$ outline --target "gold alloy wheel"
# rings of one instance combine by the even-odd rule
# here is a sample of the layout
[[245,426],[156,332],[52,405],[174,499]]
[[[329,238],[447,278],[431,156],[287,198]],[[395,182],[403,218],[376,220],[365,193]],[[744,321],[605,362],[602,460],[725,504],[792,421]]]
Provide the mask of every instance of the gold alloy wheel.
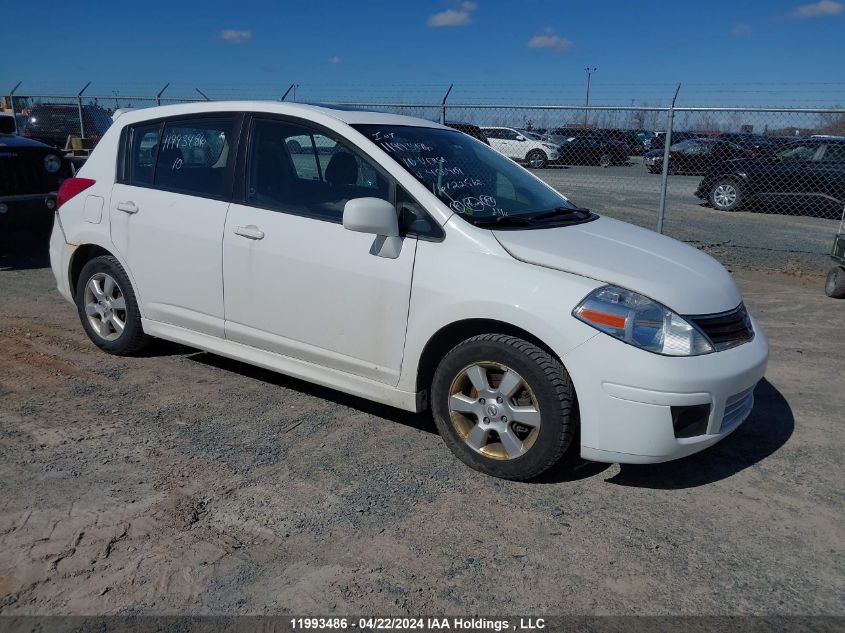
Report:
[[515,459],[525,454],[533,445],[539,434],[541,415],[537,398],[525,380],[514,370],[500,363],[489,361],[482,361],[470,365],[461,370],[452,381],[449,391],[449,411],[452,424],[458,434],[471,449],[486,457],[503,460]]

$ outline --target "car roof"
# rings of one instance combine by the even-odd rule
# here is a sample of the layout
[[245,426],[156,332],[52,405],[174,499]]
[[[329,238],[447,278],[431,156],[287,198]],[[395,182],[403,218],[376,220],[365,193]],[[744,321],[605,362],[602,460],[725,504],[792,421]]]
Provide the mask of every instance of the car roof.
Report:
[[348,106],[336,106],[328,104],[310,104],[264,101],[210,101],[208,102],[178,104],[137,109],[125,112],[119,118],[120,123],[132,123],[168,117],[219,112],[240,111],[271,113],[309,118],[318,115],[327,116],[350,125],[359,124],[369,124],[426,127],[448,129],[438,123],[419,118],[360,109]]

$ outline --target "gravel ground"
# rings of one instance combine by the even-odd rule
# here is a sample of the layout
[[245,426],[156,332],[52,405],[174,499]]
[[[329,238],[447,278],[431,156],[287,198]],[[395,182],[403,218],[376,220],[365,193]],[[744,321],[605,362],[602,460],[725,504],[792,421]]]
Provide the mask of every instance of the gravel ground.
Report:
[[[700,176],[671,175],[669,179],[664,231],[667,235],[692,244],[710,253],[729,266],[821,275],[828,265],[828,256],[838,224],[831,219],[765,212],[772,210],[758,207],[731,213],[715,211],[694,195],[700,181]],[[652,229],[656,228],[661,176],[648,173],[638,157],[632,157],[627,165],[606,168],[583,166],[537,170],[533,172],[577,203],[607,215]]]
[[85,338],[73,307],[60,299],[44,256],[23,236],[0,237],[0,614],[258,614],[269,613],[492,614],[845,614],[843,499],[843,303],[825,298],[820,279],[739,270],[735,275],[772,342],[771,365],[750,418],[729,438],[702,454],[663,466],[628,466],[570,463],[536,483],[511,483],[483,476],[456,462],[439,439],[428,416],[408,414],[208,354],[161,342],[142,358],[117,358],[100,352]]

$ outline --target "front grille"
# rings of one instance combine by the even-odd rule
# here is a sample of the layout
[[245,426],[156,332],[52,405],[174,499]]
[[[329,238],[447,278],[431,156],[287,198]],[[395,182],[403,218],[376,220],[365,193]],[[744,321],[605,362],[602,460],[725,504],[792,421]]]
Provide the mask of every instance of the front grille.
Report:
[[45,153],[24,152],[16,149],[11,152],[14,156],[0,156],[0,195],[15,195],[48,193],[57,189],[58,174],[50,174],[43,168],[43,159]]
[[719,351],[740,345],[751,340],[754,336],[750,319],[744,305],[740,304],[737,308],[728,312],[718,314],[686,317],[691,321],[706,335],[713,345],[715,350]]

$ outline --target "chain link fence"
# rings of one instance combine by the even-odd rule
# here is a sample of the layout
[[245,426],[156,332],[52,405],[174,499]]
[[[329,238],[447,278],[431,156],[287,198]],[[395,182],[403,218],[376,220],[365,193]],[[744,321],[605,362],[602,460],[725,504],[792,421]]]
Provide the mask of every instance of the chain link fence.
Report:
[[[802,274],[821,274],[828,266],[828,255],[845,203],[845,108],[804,108],[650,107],[447,103],[446,96],[439,102],[342,102],[338,105],[406,115],[441,122],[486,140],[496,150],[527,167],[578,205],[661,232],[711,253],[728,266],[750,267]],[[190,97],[138,96],[90,96],[78,95],[17,95],[3,99],[27,119],[20,133],[78,153],[90,150],[110,123],[116,109],[210,100],[199,90]],[[227,98],[246,98],[250,95],[228,94]],[[282,98],[291,98],[292,85]]]

